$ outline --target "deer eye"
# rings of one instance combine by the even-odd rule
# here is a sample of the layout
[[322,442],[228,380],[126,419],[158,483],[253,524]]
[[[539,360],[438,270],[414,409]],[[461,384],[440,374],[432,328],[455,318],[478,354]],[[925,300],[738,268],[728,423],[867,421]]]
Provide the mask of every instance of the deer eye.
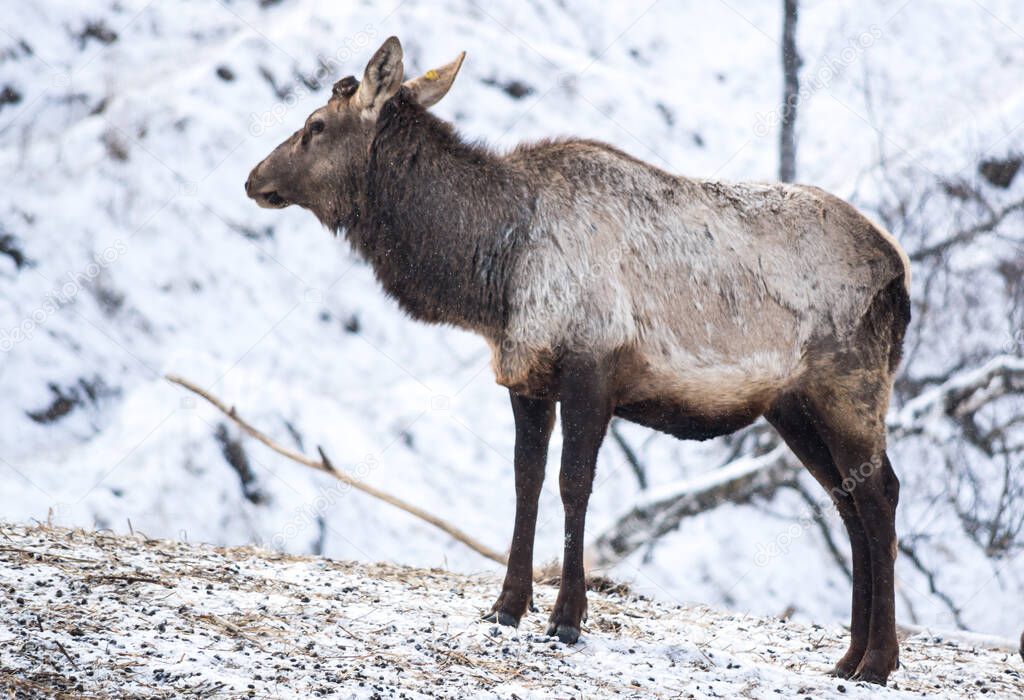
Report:
[[309,126],[309,133],[313,135],[317,134],[323,131],[325,127],[324,121],[320,120],[316,120],[311,122]]

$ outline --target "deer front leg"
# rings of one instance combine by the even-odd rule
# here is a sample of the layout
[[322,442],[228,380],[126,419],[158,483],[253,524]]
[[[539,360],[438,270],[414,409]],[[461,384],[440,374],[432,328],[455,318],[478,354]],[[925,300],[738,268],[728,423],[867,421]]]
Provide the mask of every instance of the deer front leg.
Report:
[[515,471],[516,503],[515,523],[506,575],[501,593],[485,620],[509,626],[517,626],[528,608],[532,597],[533,551],[539,497],[543,482],[549,441],[555,418],[554,402],[527,398],[510,392],[516,428],[514,465]]
[[560,489],[565,515],[565,539],[560,590],[550,617],[547,634],[558,637],[563,643],[573,644],[579,639],[581,621],[585,616],[587,604],[583,552],[586,511],[594,477],[597,454],[612,414],[612,400],[609,384],[610,371],[603,364],[592,360],[575,359],[563,365],[560,392],[563,440],[560,476]]

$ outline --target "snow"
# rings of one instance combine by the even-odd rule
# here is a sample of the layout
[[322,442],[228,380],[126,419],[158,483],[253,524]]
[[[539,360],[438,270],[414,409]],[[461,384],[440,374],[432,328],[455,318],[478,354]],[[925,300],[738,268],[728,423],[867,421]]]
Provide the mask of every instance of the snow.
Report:
[[[411,72],[469,54],[451,94],[435,108],[468,136],[505,149],[525,139],[571,134],[602,139],[674,172],[704,177],[771,179],[775,174],[776,133],[758,126],[779,109],[779,4],[755,0],[703,3],[478,3],[467,0],[409,0],[391,3],[101,1],[41,0],[7,7],[0,39],[0,88],[13,87],[22,100],[0,107],[0,237],[11,235],[27,261],[0,254],[0,516],[14,522],[37,520],[222,545],[267,544],[291,553],[497,575],[495,566],[413,519],[243,440],[263,503],[248,500],[214,436],[224,417],[160,378],[173,371],[207,387],[280,442],[312,456],[321,445],[338,467],[452,522],[498,550],[508,544],[513,520],[512,420],[504,390],[494,385],[485,344],[459,331],[412,324],[379,292],[368,269],[302,211],[261,211],[243,196],[247,172],[327,97],[332,80],[359,71],[386,35],[401,36]],[[982,153],[996,156],[1022,149],[1024,4],[1010,0],[966,2],[803,2],[798,37],[808,76],[840,60],[842,68],[806,97],[799,120],[799,178],[851,198],[873,215],[885,212],[901,187],[918,194],[936,177],[963,178]],[[605,572],[666,604],[698,601],[765,616],[792,609],[795,618],[834,626],[848,619],[849,585],[815,529],[801,528],[784,555],[757,566],[759,552],[800,523],[807,504],[788,491],[769,501],[724,507],[688,521],[677,531]],[[990,635],[1015,636],[1024,618],[1024,557],[993,556],[966,536],[953,510],[960,486],[930,446],[907,442],[892,456],[903,483],[899,529],[916,543],[963,625]],[[981,301],[923,325],[912,362],[915,377],[939,375],[965,356],[985,361],[1019,337],[999,277],[981,275],[981,266],[1016,242],[1010,239],[951,261],[961,285],[932,306],[954,308],[972,294]],[[721,441],[688,445],[623,424],[656,489],[714,479],[730,450]],[[615,445],[602,449],[587,531],[600,534],[645,495]],[[900,621],[951,628],[954,616],[922,573],[900,557]],[[556,479],[549,478],[542,496],[537,563],[560,556],[562,519]],[[938,240],[965,212],[934,204],[921,215],[921,231],[893,231],[913,243]],[[321,58],[335,68],[317,88],[303,85]],[[59,395],[72,402],[69,412],[51,420],[32,419],[57,405]],[[518,100],[501,87],[516,79],[531,90]],[[843,51],[866,33],[872,40],[845,60]],[[902,179],[895,186],[881,175],[882,160]],[[556,473],[560,442],[556,432],[548,470]],[[1020,193],[1021,179],[995,203]],[[936,416],[933,431],[954,430]],[[828,523],[844,547],[837,518]]]
[[397,697],[503,698],[634,697],[999,698],[1019,697],[1024,690],[1020,659],[1005,640],[952,638],[935,631],[913,633],[903,640],[901,665],[886,690],[827,676],[830,664],[846,647],[843,629],[728,613],[703,606],[681,606],[641,599],[622,591],[589,593],[589,620],[580,643],[571,648],[543,635],[544,612],[553,604],[556,590],[546,584],[536,589],[538,611],[527,615],[518,631],[479,621],[501,584],[494,576],[290,556],[256,548],[222,548],[50,527],[0,524],[0,600],[7,611],[0,619],[0,686],[14,697],[36,697],[43,687],[84,697]]

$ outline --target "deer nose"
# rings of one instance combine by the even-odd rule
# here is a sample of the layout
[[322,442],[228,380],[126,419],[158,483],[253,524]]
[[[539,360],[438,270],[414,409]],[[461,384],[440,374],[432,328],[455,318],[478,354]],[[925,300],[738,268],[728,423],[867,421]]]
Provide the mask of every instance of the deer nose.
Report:
[[258,192],[261,187],[259,173],[260,167],[263,163],[259,163],[249,172],[245,185],[246,194],[250,197],[254,197]]

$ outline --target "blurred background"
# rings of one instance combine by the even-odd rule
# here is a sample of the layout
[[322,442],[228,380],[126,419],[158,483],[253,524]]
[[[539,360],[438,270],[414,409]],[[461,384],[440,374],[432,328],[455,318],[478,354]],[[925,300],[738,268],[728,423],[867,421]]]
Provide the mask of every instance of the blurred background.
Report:
[[[499,551],[507,547],[513,523],[512,419],[505,390],[494,383],[484,342],[460,331],[411,323],[376,287],[369,269],[303,210],[259,210],[242,192],[248,170],[328,98],[333,82],[361,68],[388,35],[401,37],[410,76],[468,53],[458,81],[435,110],[468,137],[506,150],[520,141],[567,134],[603,140],[672,172],[703,178],[789,180],[815,184],[848,199],[895,234],[912,256],[914,314],[890,419],[893,462],[903,484],[899,514],[898,619],[906,624],[1016,636],[1024,622],[1024,174],[1024,5],[1015,0],[811,0],[795,3],[743,0],[626,2],[421,0],[375,2],[111,0],[38,0],[6,7],[0,26],[0,493],[0,517],[224,544],[256,543],[293,552],[483,572],[501,568],[412,517],[268,451],[207,405],[161,377],[174,371],[210,390],[283,445],[313,456],[320,445],[338,468],[443,517]],[[846,534],[820,489],[787,455],[777,459],[775,434],[761,422],[727,439],[687,444],[618,421],[602,450],[587,526],[596,569],[652,597],[823,622],[848,620],[850,575]],[[537,562],[559,557],[562,535],[555,434],[539,524]]]

